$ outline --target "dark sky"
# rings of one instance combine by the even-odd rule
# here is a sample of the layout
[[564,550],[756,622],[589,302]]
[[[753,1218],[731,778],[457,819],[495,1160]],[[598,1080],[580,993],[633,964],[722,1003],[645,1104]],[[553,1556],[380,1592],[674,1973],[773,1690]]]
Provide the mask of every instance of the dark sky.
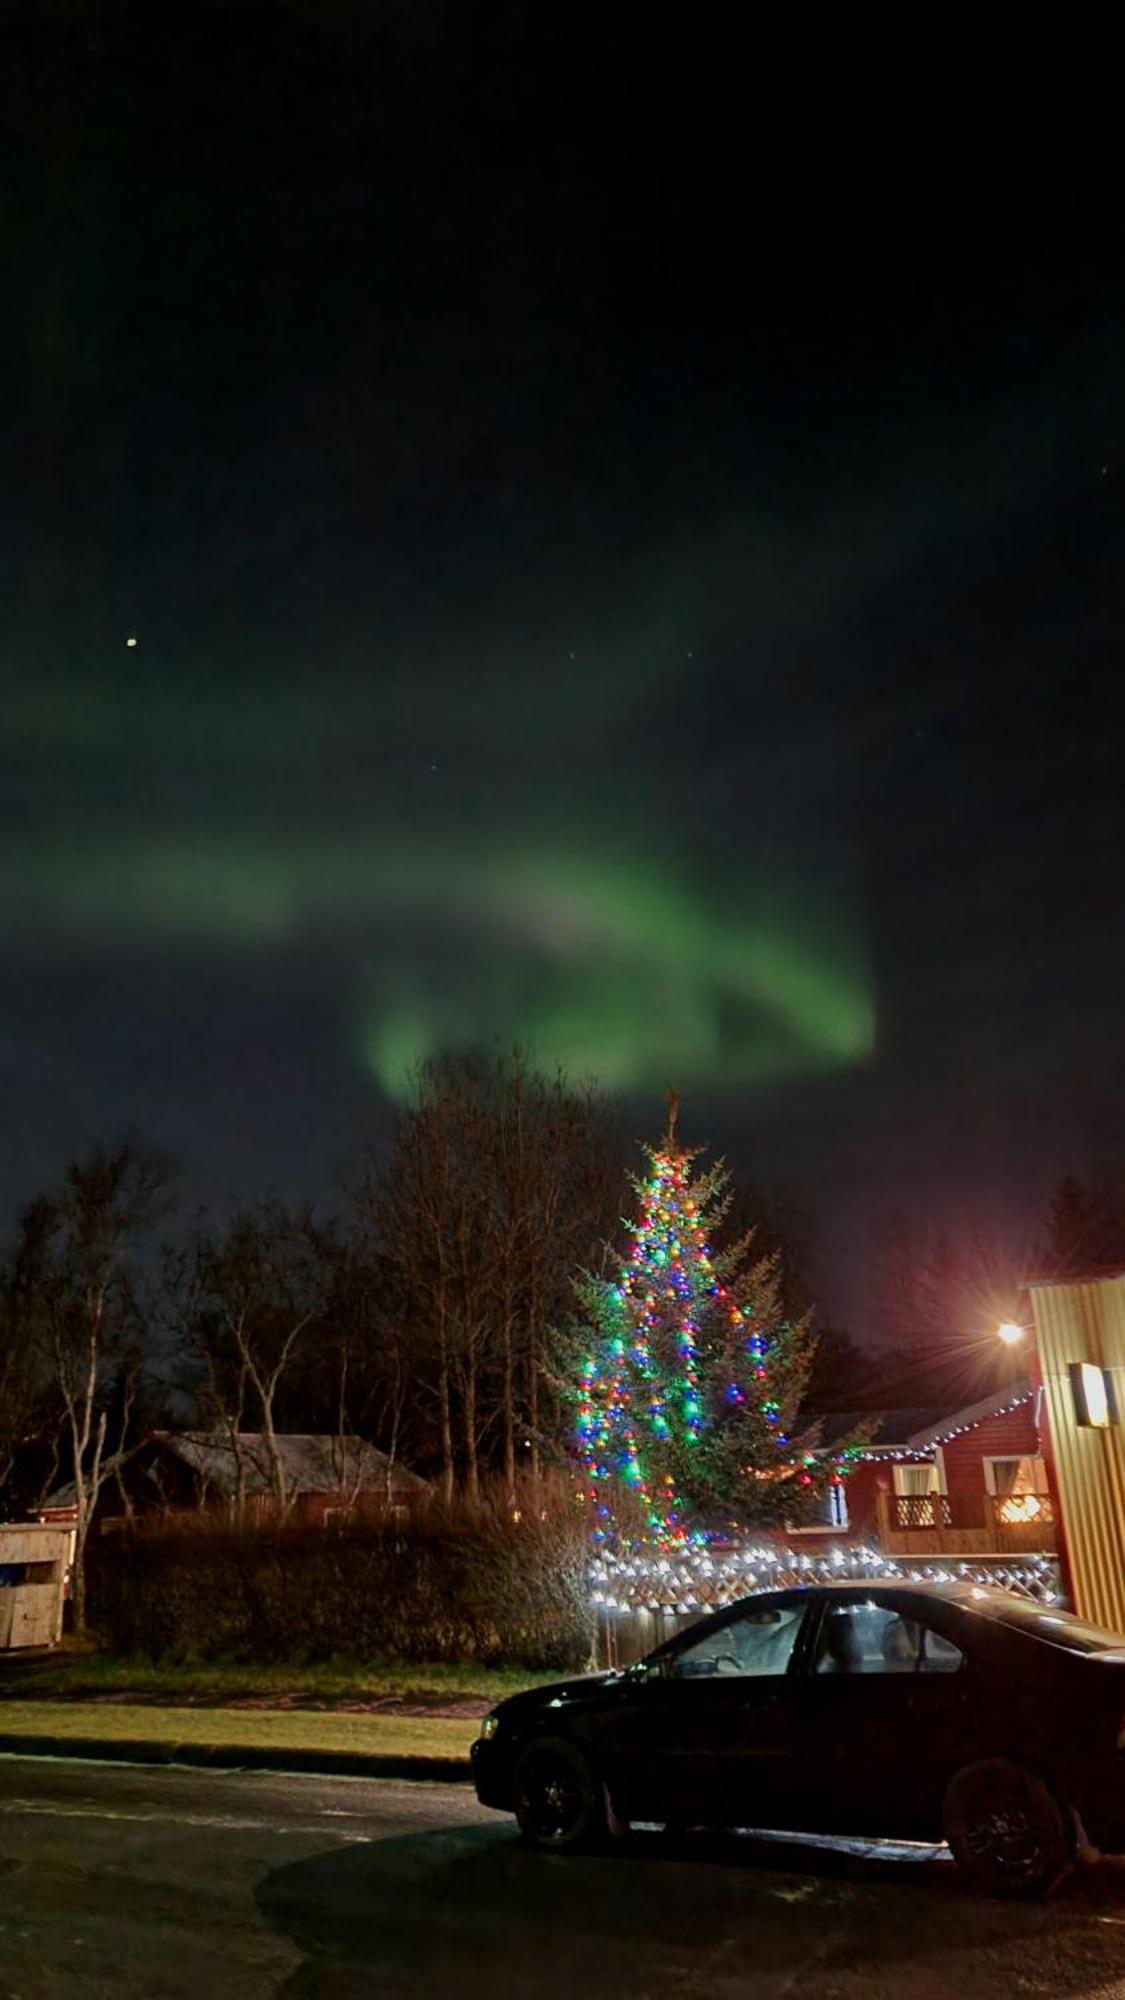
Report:
[[329,1188],[381,1132],[409,1061],[430,1049],[522,1041],[619,1092],[638,1136],[656,1132],[666,1082],[679,1084],[688,1136],[715,1141],[743,1173],[798,1184],[822,1226],[825,1305],[862,1325],[887,1205],[949,1220],[1031,1216],[1055,1174],[1123,1150],[1121,669],[1125,519],[1122,192],[1030,109],[1022,129],[983,84],[974,105],[933,74],[890,92],[854,48],[855,77],[725,40],[727,10],[683,14],[670,41],[639,40],[632,9],[309,2],[305,5],[41,7],[10,28],[3,89],[20,150],[2,195],[7,354],[0,498],[0,1052],[5,1142],[0,1195],[14,1205],[81,1146],[131,1131],[179,1155],[198,1194]]

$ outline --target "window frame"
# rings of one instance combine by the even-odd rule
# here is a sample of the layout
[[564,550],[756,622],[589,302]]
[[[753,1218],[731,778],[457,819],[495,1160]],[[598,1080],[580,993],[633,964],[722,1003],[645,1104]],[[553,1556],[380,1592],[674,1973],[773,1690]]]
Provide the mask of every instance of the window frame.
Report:
[[[921,1458],[897,1462],[892,1465],[892,1490],[896,1498],[915,1498],[948,1497],[944,1453],[941,1447],[935,1447],[931,1459]],[[928,1471],[930,1478],[924,1493],[912,1493],[900,1482],[906,1473]]]
[[1007,1499],[1017,1492],[1014,1486],[1011,1493],[1000,1493],[996,1485],[995,1468],[998,1463],[1022,1465],[1027,1464],[1030,1468],[1035,1484],[1019,1491],[1031,1493],[1040,1498],[1050,1498],[1050,1490],[1047,1478],[1046,1461],[1042,1453],[1025,1451],[982,1454],[982,1463],[986,1492],[991,1498]]

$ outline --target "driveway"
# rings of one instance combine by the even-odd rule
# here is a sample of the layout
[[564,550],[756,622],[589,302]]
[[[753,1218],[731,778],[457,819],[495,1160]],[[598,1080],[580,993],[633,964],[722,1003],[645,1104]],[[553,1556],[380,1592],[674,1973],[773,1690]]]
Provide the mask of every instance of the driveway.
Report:
[[676,1850],[643,1835],[612,1857],[562,1861],[524,1853],[505,1820],[480,1811],[465,1787],[157,1770],[6,1759],[0,1760],[0,1994],[14,2000],[105,1995],[175,2000],[175,1996],[377,1996],[382,1999],[536,1995],[536,2000],[661,2000],[670,1995],[726,2000],[815,1995],[817,2000],[983,2000],[981,1996],[1125,1996],[1125,1870],[1099,1869],[1040,1906],[1004,1906],[967,1897],[944,1859],[841,1852],[759,1840],[684,1843]]

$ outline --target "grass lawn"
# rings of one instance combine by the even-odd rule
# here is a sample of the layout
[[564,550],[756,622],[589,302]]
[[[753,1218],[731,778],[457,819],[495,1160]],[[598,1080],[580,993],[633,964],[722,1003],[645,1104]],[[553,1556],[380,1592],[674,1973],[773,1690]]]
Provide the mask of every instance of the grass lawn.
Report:
[[326,1713],[314,1711],[168,1707],[151,1704],[61,1702],[12,1699],[0,1704],[0,1734],[65,1739],[96,1739],[107,1743],[128,1741],[242,1750],[265,1749],[403,1756],[466,1758],[478,1725],[470,1718],[376,1716]]
[[345,1703],[398,1702],[429,1707],[498,1701],[525,1688],[560,1678],[560,1674],[476,1665],[407,1666],[334,1662],[302,1665],[160,1663],[75,1651],[21,1660],[11,1657],[0,1664],[0,1718],[14,1702],[136,1697],[138,1702],[209,1703],[256,1701]]

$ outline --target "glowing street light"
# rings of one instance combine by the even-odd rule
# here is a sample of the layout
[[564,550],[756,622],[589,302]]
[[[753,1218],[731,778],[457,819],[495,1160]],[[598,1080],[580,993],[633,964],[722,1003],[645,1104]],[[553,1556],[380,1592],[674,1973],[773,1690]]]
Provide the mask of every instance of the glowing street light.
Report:
[[1019,1323],[1009,1320],[1001,1323],[997,1329],[998,1338],[1006,1345],[1013,1346],[1024,1340],[1025,1330]]

